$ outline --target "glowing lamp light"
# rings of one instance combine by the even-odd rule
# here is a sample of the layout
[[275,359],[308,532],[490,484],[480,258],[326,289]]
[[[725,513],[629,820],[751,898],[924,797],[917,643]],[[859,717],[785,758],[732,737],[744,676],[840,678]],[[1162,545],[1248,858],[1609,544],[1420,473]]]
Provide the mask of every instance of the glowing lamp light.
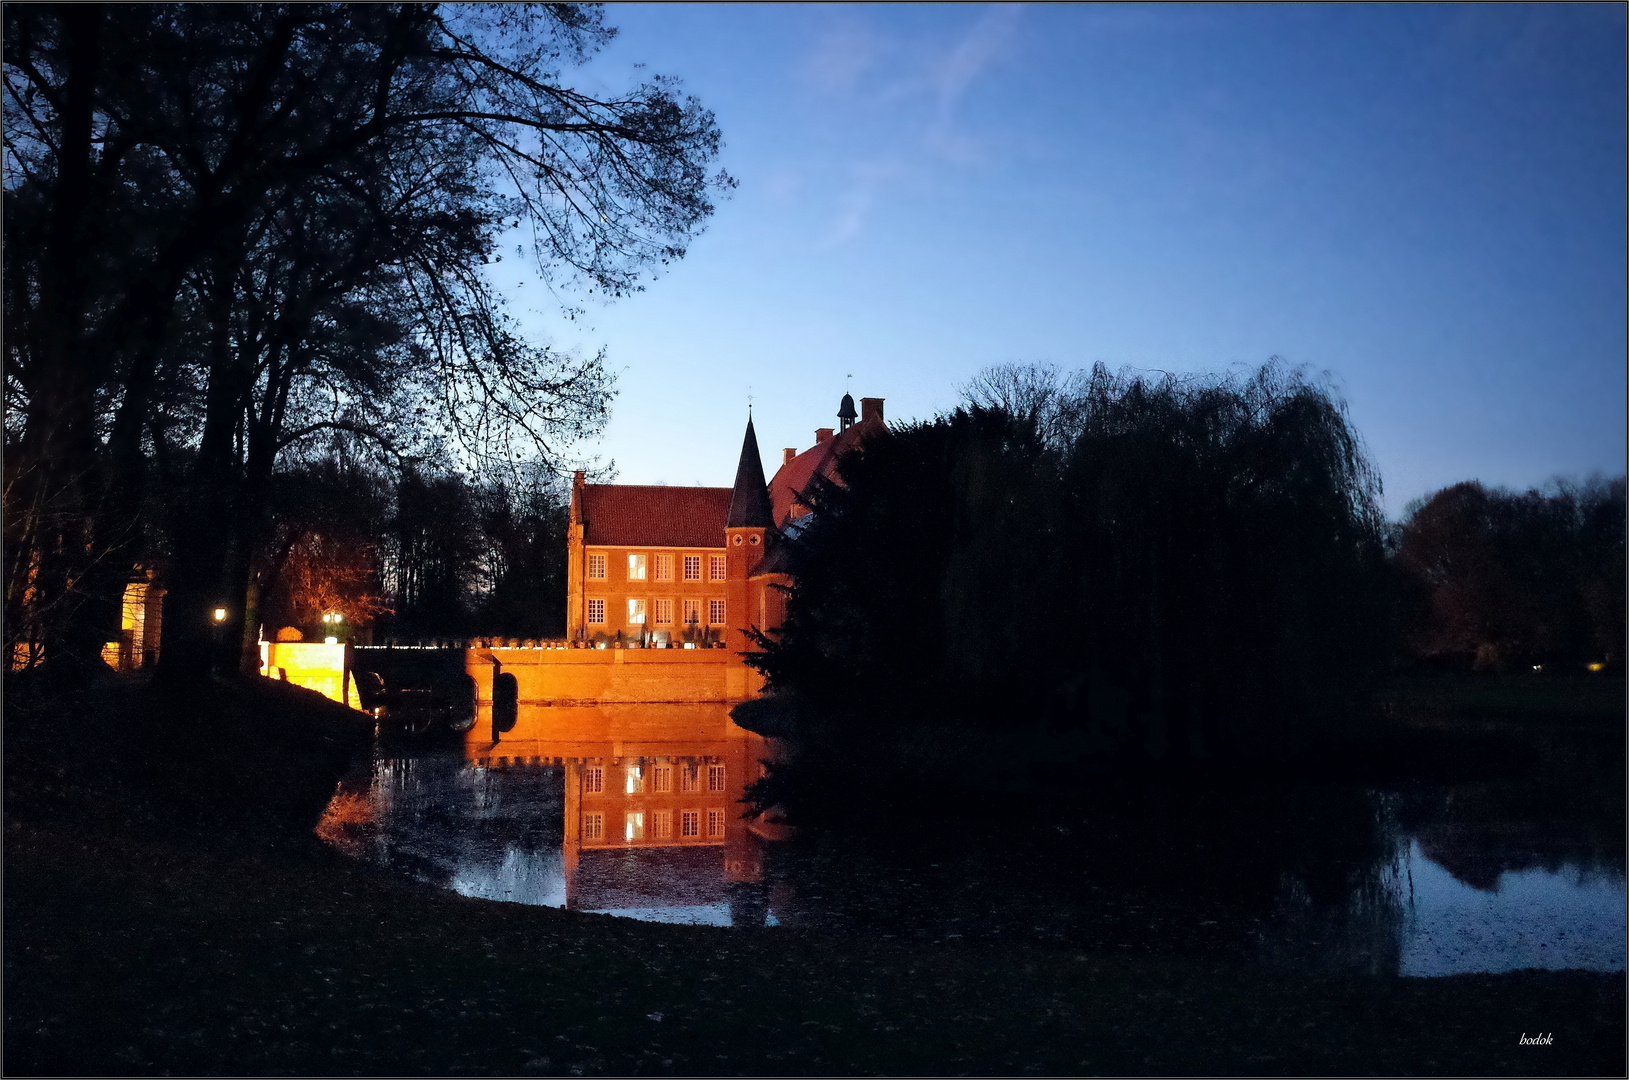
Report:
[[227,617],[228,612],[226,608],[222,607],[218,607],[213,610],[213,620],[217,623],[224,622]]
[[1587,670],[1593,673],[1597,673],[1604,670],[1605,664],[1600,662],[1592,662],[1587,665]]
[[324,642],[327,645],[334,645],[338,644],[338,638],[332,635],[330,635],[325,637]]

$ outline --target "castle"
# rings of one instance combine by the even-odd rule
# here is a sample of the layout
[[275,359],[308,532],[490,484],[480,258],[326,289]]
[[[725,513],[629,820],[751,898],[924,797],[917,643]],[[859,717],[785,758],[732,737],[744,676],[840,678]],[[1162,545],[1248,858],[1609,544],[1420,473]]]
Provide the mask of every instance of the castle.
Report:
[[[801,453],[788,447],[774,476],[766,483],[753,422],[748,419],[734,484],[729,488],[591,484],[580,471],[574,478],[569,510],[566,638],[545,642],[488,641],[464,649],[463,670],[474,680],[477,720],[469,735],[488,755],[519,713],[530,707],[740,702],[760,695],[765,681],[742,657],[758,649],[755,633],[772,633],[784,622],[786,589],[792,583],[784,562],[784,539],[796,533],[811,509],[803,500],[817,479],[838,482],[841,455],[885,427],[882,398],[854,399],[845,393],[838,412],[838,427],[816,429],[814,445]],[[346,703],[353,702],[350,645],[262,641],[262,670]]]
[[756,649],[750,631],[772,632],[784,619],[784,586],[790,584],[776,546],[811,510],[802,500],[816,477],[837,482],[840,455],[885,426],[882,398],[862,398],[856,415],[854,399],[845,393],[838,411],[839,427],[816,429],[814,445],[801,453],[787,447],[775,476],[766,484],[754,427],[749,415],[733,487],[721,488],[589,484],[580,471],[573,480],[568,538],[567,637],[572,644],[603,647],[722,648],[738,654]]

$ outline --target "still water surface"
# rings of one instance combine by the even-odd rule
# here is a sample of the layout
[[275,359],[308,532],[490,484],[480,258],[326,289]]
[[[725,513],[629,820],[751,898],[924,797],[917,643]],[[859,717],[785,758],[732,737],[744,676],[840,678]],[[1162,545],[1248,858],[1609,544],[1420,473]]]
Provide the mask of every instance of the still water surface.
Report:
[[869,836],[780,842],[775,825],[742,818],[741,793],[778,749],[731,723],[722,705],[525,709],[512,732],[472,731],[463,745],[430,750],[381,744],[341,785],[319,830],[329,843],[357,857],[465,895],[661,922],[727,926],[808,926],[893,938],[1025,940],[1087,950],[1234,956],[1297,969],[1432,976],[1538,967],[1621,971],[1625,965],[1625,879],[1622,841],[1553,823],[1464,817],[1467,802],[1501,804],[1501,792],[1480,784],[1475,800],[1419,784],[1397,790],[1328,789],[1223,795],[1149,813],[1022,813],[993,817],[990,828],[934,833],[907,817]]

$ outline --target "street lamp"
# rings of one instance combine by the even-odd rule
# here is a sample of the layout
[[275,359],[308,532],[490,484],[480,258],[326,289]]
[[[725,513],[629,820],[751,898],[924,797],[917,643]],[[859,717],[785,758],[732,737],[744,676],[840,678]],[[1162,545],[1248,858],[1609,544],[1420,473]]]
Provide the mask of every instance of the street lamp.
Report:
[[215,607],[212,612],[212,651],[210,669],[212,674],[220,672],[222,659],[222,638],[223,626],[228,614],[228,609],[224,607]]

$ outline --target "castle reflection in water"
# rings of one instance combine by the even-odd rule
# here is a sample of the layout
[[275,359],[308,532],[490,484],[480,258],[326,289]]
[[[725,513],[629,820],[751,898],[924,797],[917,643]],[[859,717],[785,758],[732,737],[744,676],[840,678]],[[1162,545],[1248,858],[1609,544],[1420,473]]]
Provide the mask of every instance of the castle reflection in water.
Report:
[[[478,768],[554,766],[562,769],[564,784],[560,847],[567,908],[617,910],[657,906],[697,908],[729,902],[731,886],[763,883],[763,844],[777,836],[778,827],[749,811],[743,801],[747,786],[761,777],[777,749],[771,742],[734,724],[722,703],[521,708],[513,730],[500,733],[478,723],[464,743],[465,760]],[[732,909],[747,916],[759,906],[735,889]],[[652,853],[639,859],[618,858],[630,852]]]
[[673,921],[733,925],[774,923],[764,882],[764,846],[783,835],[784,827],[751,811],[742,798],[780,750],[774,743],[733,724],[724,703],[550,707],[522,705],[512,729],[500,732],[484,721],[467,733],[457,756],[413,746],[378,746],[368,767],[343,782],[318,832],[340,849],[410,872],[425,881],[475,896]]
[[[1035,829],[962,835],[936,847],[919,837],[897,849],[826,836],[811,844],[776,845],[785,828],[752,813],[742,796],[784,749],[730,722],[727,704],[522,706],[509,730],[495,730],[487,713],[468,734],[438,746],[383,737],[336,794],[318,832],[337,848],[412,878],[470,896],[662,921],[730,926],[786,925],[853,933],[1047,942],[1082,950],[1237,955],[1302,970],[1441,976],[1529,967],[1623,970],[1625,925],[1621,825],[1580,831],[1503,816],[1482,824],[1452,816],[1468,793],[1422,787],[1409,793],[1319,788],[1316,803],[1269,798],[1253,811],[1236,806],[1226,822],[1180,815],[1139,827],[1134,819],[1040,823]],[[1489,805],[1521,805],[1509,784],[1480,794]],[[1284,830],[1297,813],[1315,822],[1298,841]]]

